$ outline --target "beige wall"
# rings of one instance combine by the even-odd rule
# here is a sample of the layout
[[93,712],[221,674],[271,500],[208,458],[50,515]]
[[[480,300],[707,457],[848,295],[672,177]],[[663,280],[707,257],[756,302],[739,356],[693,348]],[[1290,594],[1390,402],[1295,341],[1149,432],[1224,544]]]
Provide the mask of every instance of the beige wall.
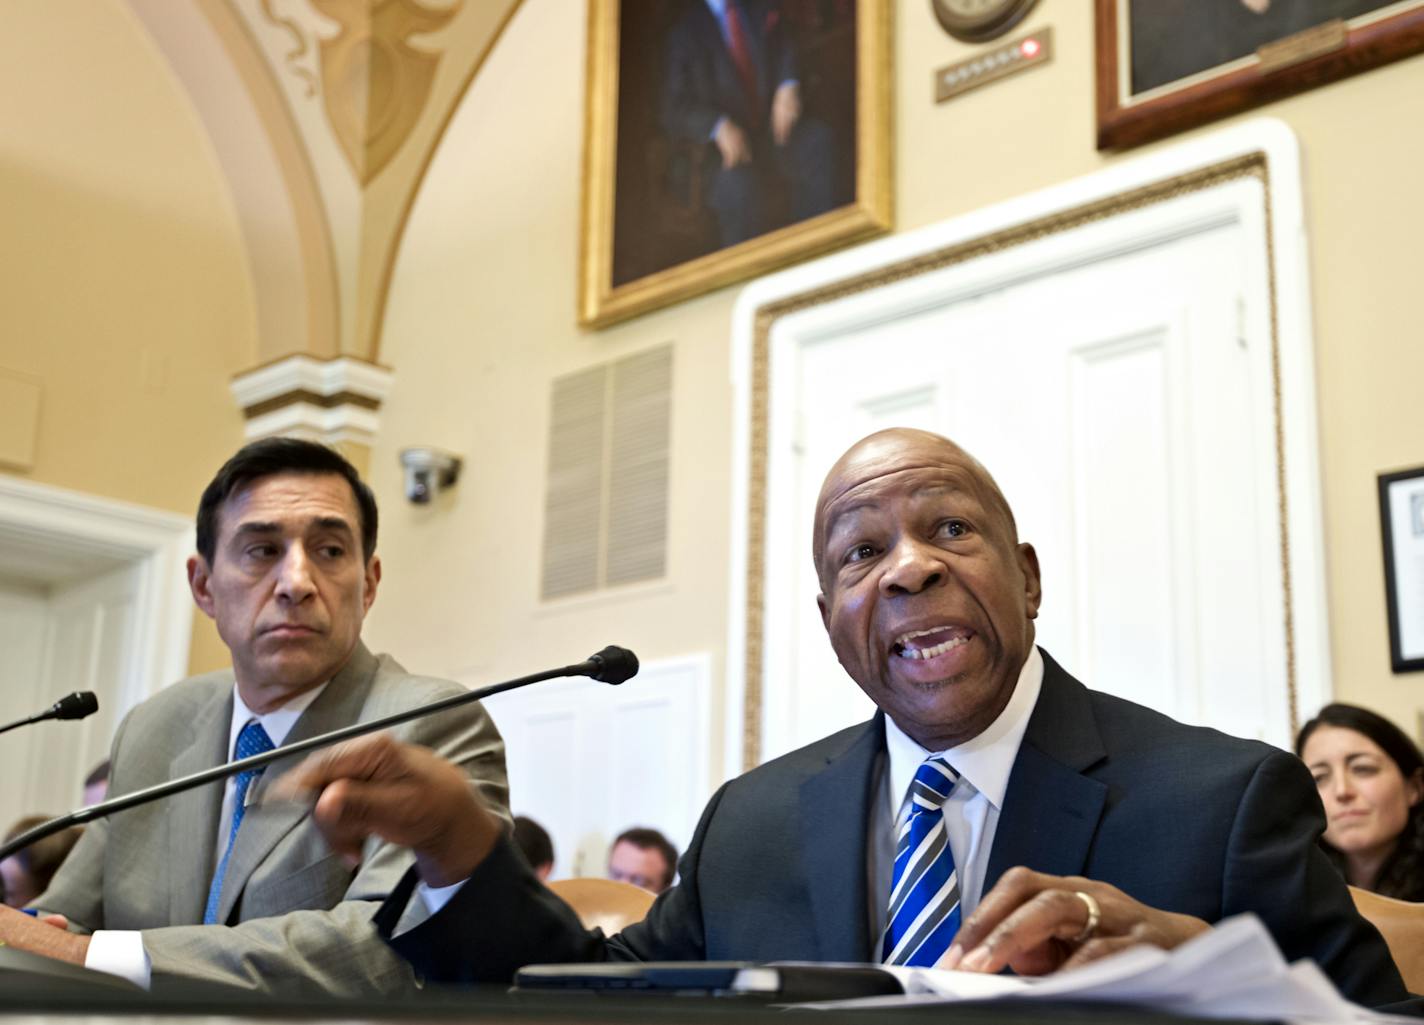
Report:
[[[40,380],[43,392],[33,467],[19,477],[188,514],[216,465],[241,441],[241,419],[226,388],[232,374],[253,362],[256,349],[254,309],[243,245],[227,188],[200,123],[166,63],[128,10],[114,0],[8,0],[0,49],[0,214],[0,367]],[[214,633],[201,615],[195,627],[192,663],[203,668],[227,661]]]
[[[573,6],[568,0],[527,0],[501,39],[452,123],[416,203],[396,268],[380,360],[396,368],[397,381],[372,458],[371,479],[385,502],[382,544],[386,575],[369,634],[415,667],[478,682],[526,672],[555,660],[575,661],[611,642],[633,646],[644,659],[721,649],[725,620],[729,406],[725,333],[731,292],[723,292],[600,334],[573,327],[580,138],[583,19],[555,16]],[[652,589],[541,609],[537,597],[550,377],[668,340],[676,343],[670,581]],[[419,510],[401,500],[397,449],[413,443],[447,447],[466,456],[464,475],[450,502]]]
[[[710,650],[719,680],[726,634],[730,409],[728,336],[735,287],[595,334],[573,326],[582,107],[583,25],[569,0],[526,0],[452,122],[416,205],[394,276],[381,357],[399,376],[371,469],[382,496],[398,494],[397,448],[416,443],[443,445],[467,455],[467,475],[449,504],[421,511],[388,500],[383,543],[388,575],[371,630],[378,640],[426,669],[479,680],[517,673],[615,641],[634,646],[645,659]],[[1291,124],[1304,148],[1316,304],[1321,432],[1335,677],[1340,697],[1377,707],[1411,728],[1424,702],[1424,677],[1390,675],[1374,483],[1377,471],[1424,462],[1424,406],[1415,393],[1424,375],[1424,346],[1413,317],[1420,277],[1415,241],[1424,234],[1424,208],[1413,185],[1424,162],[1424,138],[1410,127],[1424,123],[1424,58],[1416,58],[1263,109]],[[549,377],[669,340],[676,345],[671,571],[667,586],[547,609],[536,600]],[[900,228],[921,226],[1096,170],[1110,161],[1094,149],[1091,11],[1083,0],[1044,0],[1027,26],[1053,25],[1059,50],[1052,64],[940,106],[931,100],[932,70],[970,52],[938,30],[927,3],[896,4],[897,203]],[[1232,530],[1233,510],[1225,509],[1203,531]]]

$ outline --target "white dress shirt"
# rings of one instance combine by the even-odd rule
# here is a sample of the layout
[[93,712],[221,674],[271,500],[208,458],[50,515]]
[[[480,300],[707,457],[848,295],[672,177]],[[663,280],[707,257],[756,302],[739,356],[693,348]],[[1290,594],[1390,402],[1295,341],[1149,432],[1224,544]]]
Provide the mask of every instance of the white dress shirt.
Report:
[[892,880],[897,825],[909,799],[909,787],[920,765],[929,757],[941,755],[961,776],[944,807],[946,832],[959,881],[961,913],[966,917],[976,908],[982,894],[988,862],[1011,771],[1042,685],[1044,668],[1041,654],[1035,646],[1021,670],[1008,705],[985,731],[965,742],[942,752],[929,752],[903,732],[888,715],[884,718],[888,767],[883,769],[870,817],[867,857],[870,933],[877,945],[884,931]]
[[[134,930],[99,930],[92,935],[84,967],[120,976],[146,989],[151,983],[151,962],[142,944],[142,932]],[[233,760],[238,737],[247,724],[255,720],[260,723],[275,747],[280,747],[301,715],[326,688],[324,684],[298,695],[279,708],[264,715],[257,715],[245,705],[235,684],[233,692],[233,709],[228,742],[229,761]],[[236,782],[233,776],[226,780],[212,868],[215,872],[228,843],[234,809]]]

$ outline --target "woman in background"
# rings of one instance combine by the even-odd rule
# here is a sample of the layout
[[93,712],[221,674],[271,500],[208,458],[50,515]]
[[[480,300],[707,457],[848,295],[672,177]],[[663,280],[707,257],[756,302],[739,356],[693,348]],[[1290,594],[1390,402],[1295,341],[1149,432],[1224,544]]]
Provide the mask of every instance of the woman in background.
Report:
[[[44,839],[0,862],[0,901],[14,908],[22,908],[44,892],[53,876],[68,855],[83,832],[83,827],[72,826]],[[3,838],[5,842],[49,820],[48,816],[39,815],[21,819],[8,830]]]
[[1327,826],[1321,843],[1349,884],[1390,897],[1424,903],[1424,756],[1403,731],[1376,713],[1352,705],[1329,704],[1300,730],[1294,748],[1313,774],[1326,812]]

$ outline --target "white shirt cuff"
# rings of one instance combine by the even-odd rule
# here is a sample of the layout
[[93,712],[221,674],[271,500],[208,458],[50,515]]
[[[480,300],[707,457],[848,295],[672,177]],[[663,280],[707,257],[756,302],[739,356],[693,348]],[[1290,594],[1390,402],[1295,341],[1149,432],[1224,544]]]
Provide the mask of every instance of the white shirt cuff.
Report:
[[85,960],[85,968],[116,975],[126,979],[145,990],[150,989],[151,977],[151,960],[144,949],[140,931],[101,930],[92,934]]
[[434,888],[422,882],[417,887],[419,895],[429,914],[433,915],[439,912],[459,891],[467,880],[461,880],[446,887]]

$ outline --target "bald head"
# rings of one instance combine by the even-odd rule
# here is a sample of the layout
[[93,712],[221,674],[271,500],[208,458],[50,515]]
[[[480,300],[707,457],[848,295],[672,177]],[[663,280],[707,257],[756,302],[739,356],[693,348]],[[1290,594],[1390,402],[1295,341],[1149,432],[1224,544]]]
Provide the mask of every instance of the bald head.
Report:
[[826,540],[835,517],[845,511],[843,500],[847,494],[871,482],[907,470],[958,467],[963,470],[966,481],[984,504],[1003,517],[1011,540],[1017,542],[1017,528],[1010,506],[987,469],[967,451],[949,439],[931,432],[909,428],[890,428],[869,435],[857,442],[840,457],[827,474],[817,500],[813,533],[813,558],[819,579],[825,589],[824,557]]
[[1015,523],[1005,498],[983,465],[950,440],[924,431],[898,429],[879,432],[856,443],[831,469],[819,495],[813,544],[821,590],[817,602],[834,652],[847,673],[896,724],[928,751],[943,751],[983,732],[1005,708],[1031,652],[1041,593],[1039,566],[1032,546],[1018,541]]

